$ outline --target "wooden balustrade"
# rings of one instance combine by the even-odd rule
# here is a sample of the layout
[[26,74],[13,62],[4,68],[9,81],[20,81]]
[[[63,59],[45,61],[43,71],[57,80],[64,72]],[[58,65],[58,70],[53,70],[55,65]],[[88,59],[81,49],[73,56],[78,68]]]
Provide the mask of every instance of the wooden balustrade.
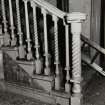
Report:
[[[70,82],[73,82],[73,86],[72,90],[74,94],[81,94],[81,84],[80,86],[81,78],[81,42],[80,44],[81,25],[82,21],[86,19],[86,18],[85,14],[79,13],[66,13],[61,11],[43,0],[23,0],[24,4],[25,14],[25,20],[26,28],[25,26],[26,32],[26,38],[27,46],[26,44],[27,52],[25,51],[25,47],[23,44],[23,34],[21,24],[21,18],[20,13],[19,0],[16,0],[16,4],[17,20],[17,32],[19,36],[19,43],[18,52],[20,60],[25,58],[25,55],[27,55],[27,60],[32,60],[34,56],[32,55],[35,54],[35,72],[36,74],[40,74],[40,76],[43,72],[45,76],[50,76],[52,72],[51,63],[51,57],[54,57],[55,71],[55,90],[59,90],[61,89],[62,75],[63,77],[62,70],[66,69],[66,75],[65,80],[66,78],[65,88],[65,92],[70,93],[71,89],[71,85]],[[64,59],[65,61],[65,68],[61,65],[60,56],[59,56],[61,52],[60,52],[59,48],[58,27],[59,29],[58,22],[59,19],[63,20],[64,25],[65,29],[64,35],[65,37],[65,49],[61,49],[65,51],[66,55]],[[37,7],[40,8],[42,16],[43,16],[43,26],[44,47],[44,59],[40,51],[41,44],[40,43],[39,38],[38,25],[36,9]],[[48,31],[47,22],[48,22],[47,15],[50,15],[52,18],[54,25],[54,49],[54,56],[50,54],[49,49]],[[2,1],[2,13],[4,29],[4,45],[9,45],[10,43],[10,37],[8,33],[7,26],[7,22],[5,8],[4,0],[0,0]],[[11,31],[11,39],[12,37],[11,44],[12,46],[16,45],[16,37],[14,33],[14,23],[13,16],[12,5],[11,0],[9,0],[10,19]],[[29,26],[30,22],[29,12],[30,12],[34,15],[32,15],[33,20],[33,29],[34,33],[33,34],[34,36],[35,37],[31,39]],[[69,38],[70,33],[69,32],[71,31],[72,35],[72,51],[70,51],[70,36]],[[33,11],[28,11],[28,3],[31,3],[31,7]],[[34,50],[32,50],[33,44],[30,42],[34,39],[34,49],[35,53],[31,52]],[[72,67],[70,67],[70,59],[72,59]],[[70,58],[70,52],[72,52],[72,58]],[[71,26],[71,30],[70,29],[69,31],[69,26]],[[70,73],[72,73],[72,77],[69,76],[71,76]],[[44,68],[43,66],[44,63]]]

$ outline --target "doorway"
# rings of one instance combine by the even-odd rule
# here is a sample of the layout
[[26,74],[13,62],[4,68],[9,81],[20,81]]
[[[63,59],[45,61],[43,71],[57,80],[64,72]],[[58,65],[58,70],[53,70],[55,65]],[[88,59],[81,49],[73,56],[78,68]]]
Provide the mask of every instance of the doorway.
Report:
[[57,0],[57,7],[61,10],[67,12],[69,12],[69,0]]

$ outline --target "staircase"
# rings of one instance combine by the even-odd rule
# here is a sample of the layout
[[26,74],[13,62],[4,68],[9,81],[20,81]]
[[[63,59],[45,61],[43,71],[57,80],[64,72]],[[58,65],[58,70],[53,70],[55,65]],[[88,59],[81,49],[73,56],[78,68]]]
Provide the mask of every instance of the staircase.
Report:
[[0,0],[0,38],[0,88],[7,91],[19,94],[33,98],[50,104],[59,105],[81,105],[82,103],[81,80],[82,82],[81,71],[81,42],[80,38],[81,32],[81,26],[82,22],[86,19],[86,15],[82,13],[67,13],[60,10],[43,0]]

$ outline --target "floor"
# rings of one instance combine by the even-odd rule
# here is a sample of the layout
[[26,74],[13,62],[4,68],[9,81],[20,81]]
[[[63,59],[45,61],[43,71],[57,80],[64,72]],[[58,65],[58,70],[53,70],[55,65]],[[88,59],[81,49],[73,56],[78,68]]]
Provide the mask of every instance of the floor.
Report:
[[[85,89],[84,90],[84,98],[83,96],[84,104],[82,105],[105,105],[105,77],[104,77],[98,73],[97,73],[95,74],[94,74],[91,80],[91,81],[88,82]],[[29,99],[29,98],[22,96],[11,93],[5,92],[0,91],[0,105],[49,105],[49,104],[41,102],[38,100]],[[92,72],[91,70],[90,72]]]
[[84,105],[105,105],[105,77],[104,77],[101,75],[97,73],[98,74],[94,75],[90,82],[88,83],[86,88],[84,92],[84,96],[83,101],[84,99]]
[[50,104],[42,102],[38,100],[35,100],[34,98],[34,100],[23,96],[11,93],[7,92],[4,92],[0,91],[0,105],[50,105]]

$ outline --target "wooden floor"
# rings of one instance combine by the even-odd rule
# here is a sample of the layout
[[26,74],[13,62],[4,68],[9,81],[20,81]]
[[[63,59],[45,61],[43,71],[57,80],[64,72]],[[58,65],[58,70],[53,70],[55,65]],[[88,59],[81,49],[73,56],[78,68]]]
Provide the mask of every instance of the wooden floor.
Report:
[[[88,70],[87,68],[88,73],[87,75],[86,71],[86,68],[84,68],[85,71],[84,72],[86,73],[85,75],[85,81],[86,81],[90,78],[89,75],[90,74],[92,74],[93,73],[92,78],[90,79],[85,87],[84,91],[83,92],[83,100],[84,104],[82,105],[105,105],[105,77],[104,77],[98,73],[94,73],[93,72],[93,70],[88,68]],[[0,91],[0,105],[49,105],[51,104],[44,103],[38,100],[37,100],[33,99],[35,100],[26,97],[11,93],[7,92]]]
[[34,100],[23,96],[12,93],[0,91],[0,105],[50,105],[50,104],[42,102],[38,100],[35,100],[34,98]]
[[83,101],[84,99],[84,104],[82,105],[105,105],[105,77],[104,77],[101,75],[97,73],[98,74],[94,75],[90,82],[87,84],[87,87],[84,92],[84,96]]

